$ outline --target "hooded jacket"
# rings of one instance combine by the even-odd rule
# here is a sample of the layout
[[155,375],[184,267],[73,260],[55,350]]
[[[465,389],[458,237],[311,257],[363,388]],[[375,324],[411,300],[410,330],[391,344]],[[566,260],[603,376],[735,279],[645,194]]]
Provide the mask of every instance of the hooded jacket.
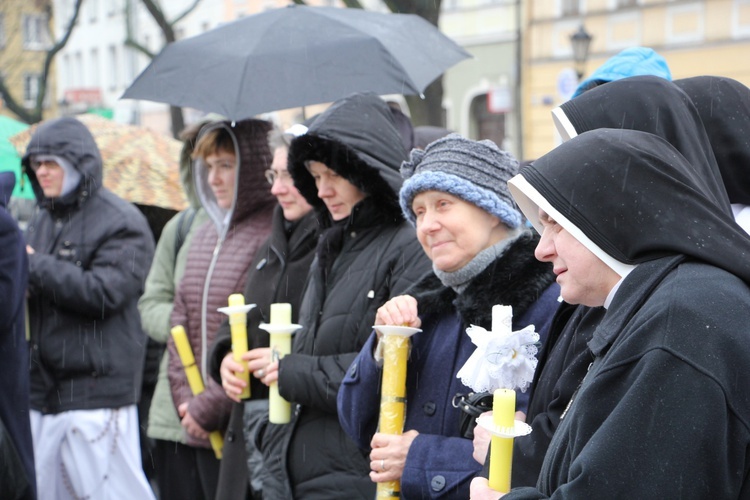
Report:
[[[198,194],[210,220],[198,229],[188,249],[185,273],[176,293],[170,324],[184,326],[206,388],[199,396],[193,396],[172,337],[167,342],[170,355],[168,375],[175,409],[185,402],[189,403],[188,410],[201,427],[208,431],[223,430],[227,424],[232,402],[208,373],[208,350],[224,317],[218,308],[226,306],[229,295],[243,291],[249,266],[255,254],[270,233],[272,214],[275,200],[270,193],[263,173],[271,163],[271,154],[267,144],[268,122],[253,119],[237,122],[233,127],[228,121],[210,125],[201,130],[201,135],[217,127],[224,127],[233,138],[237,163],[234,202],[226,214],[218,205],[208,184],[206,167],[201,160],[195,160],[194,177]],[[187,443],[192,446],[209,448],[208,441],[187,436]]]
[[[174,216],[164,227],[156,247],[154,259],[146,281],[145,291],[139,300],[138,305],[144,330],[153,340],[165,345],[170,335],[170,320],[176,290],[184,274],[188,249],[194,235],[207,219],[207,214],[203,209],[195,189],[191,155],[201,125],[189,130],[191,135],[182,137],[184,141],[180,159],[180,179],[190,207]],[[173,403],[167,374],[168,370],[169,355],[166,349],[160,362],[158,378],[149,410],[147,434],[149,438],[185,443],[185,435]]]
[[666,60],[652,49],[644,47],[630,47],[611,57],[600,66],[588,77],[579,84],[571,98],[574,98],[600,85],[632,76],[651,75],[662,78],[668,81],[671,80],[671,73]]
[[[522,199],[531,197],[565,229],[575,227],[618,261],[637,265],[621,282],[588,345],[594,360],[554,435],[546,455],[536,488],[515,489],[504,498],[602,498],[614,495],[638,498],[746,498],[750,492],[750,464],[746,461],[750,442],[750,400],[746,388],[750,381],[748,371],[735,369],[750,363],[750,347],[744,333],[750,317],[750,239],[727,213],[716,210],[712,194],[694,174],[694,168],[665,140],[643,132],[602,129],[582,134],[545,155],[508,183],[527,216],[531,207]],[[587,168],[596,182],[582,180],[579,169]],[[696,454],[710,456],[710,460],[695,460]]]
[[[306,134],[295,139],[290,146],[288,168],[299,191],[317,211],[324,227],[303,295],[299,316],[302,329],[294,336],[292,353],[280,360],[278,389],[282,397],[297,404],[291,423],[284,425],[269,424],[259,435],[259,444],[269,476],[264,483],[264,498],[328,499],[372,498],[376,487],[368,477],[369,459],[345,433],[338,422],[336,396],[345,373],[371,333],[377,308],[391,297],[401,293],[432,269],[410,227],[403,218],[398,203],[398,193],[401,183],[399,168],[407,156],[387,105],[374,94],[354,94],[335,103],[317,118]],[[309,160],[320,161],[365,193],[367,197],[354,207],[348,219],[334,226],[322,200],[318,198],[314,180],[304,164]]]
[[[514,332],[533,324],[543,344],[550,323],[558,305],[559,289],[550,265],[536,260],[533,253],[539,238],[526,232],[517,239],[486,269],[472,280],[461,294],[442,284],[433,273],[408,292],[417,300],[423,331],[412,336],[406,384],[407,398],[404,430],[416,430],[420,433],[410,445],[401,480],[401,497],[407,499],[438,498],[468,498],[470,482],[482,466],[472,458],[473,442],[460,434],[461,409],[452,404],[456,395],[473,392],[455,376],[477,347],[465,332],[468,327],[475,325],[492,330],[491,306],[498,303],[512,306]],[[338,395],[339,416],[343,427],[362,449],[370,451],[370,443],[378,424],[382,370],[375,363],[373,354],[376,338],[373,333],[346,375]]]
[[[27,242],[36,252],[29,256],[29,310],[31,341],[31,407],[45,414],[84,409],[115,408],[136,403],[139,399],[146,338],[141,326],[137,305],[154,251],[153,238],[145,218],[137,209],[102,186],[102,159],[92,135],[82,123],[72,118],[61,118],[41,124],[32,136],[22,162],[40,206],[27,227]],[[46,198],[30,165],[31,156],[36,154],[57,155],[68,161],[83,176],[78,186],[66,196],[53,199]]]

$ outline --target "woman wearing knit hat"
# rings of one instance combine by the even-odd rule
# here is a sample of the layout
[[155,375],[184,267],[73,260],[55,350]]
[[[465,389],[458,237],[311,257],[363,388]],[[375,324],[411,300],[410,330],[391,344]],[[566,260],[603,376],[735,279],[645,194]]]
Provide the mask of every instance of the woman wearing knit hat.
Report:
[[[750,239],[726,211],[717,210],[715,195],[691,164],[670,143],[653,134],[617,128],[587,131],[554,149],[509,181],[510,190],[525,214],[542,236],[535,253],[540,260],[553,263],[564,301],[606,309],[588,344],[591,363],[550,442],[536,487],[515,488],[503,499],[580,498],[750,498],[749,398],[750,372],[740,368],[750,364],[747,326],[750,322]],[[500,493],[489,494],[487,480],[478,477],[472,485],[472,498],[500,498]]]
[[533,253],[537,240],[524,225],[524,220],[508,192],[506,182],[518,172],[518,161],[489,141],[474,141],[452,134],[430,144],[424,151],[413,149],[410,160],[402,165],[401,172],[405,180],[400,192],[400,202],[404,215],[416,227],[418,240],[433,264],[433,272],[405,295],[393,298],[379,309],[376,324],[405,325],[422,328],[413,338],[407,374],[407,404],[404,435],[398,436],[376,433],[381,372],[374,355],[379,340],[374,332],[345,377],[338,396],[339,418],[345,430],[363,448],[371,447],[371,479],[376,482],[401,480],[401,498],[426,498],[435,497],[468,498],[470,480],[481,467],[474,459],[472,441],[460,431],[461,410],[452,405],[455,396],[472,392],[455,377],[475,348],[465,331],[471,324],[491,329],[491,311],[494,303],[513,306],[513,329],[518,330],[532,323],[543,336],[558,305],[559,287],[555,284],[551,266],[535,261]]

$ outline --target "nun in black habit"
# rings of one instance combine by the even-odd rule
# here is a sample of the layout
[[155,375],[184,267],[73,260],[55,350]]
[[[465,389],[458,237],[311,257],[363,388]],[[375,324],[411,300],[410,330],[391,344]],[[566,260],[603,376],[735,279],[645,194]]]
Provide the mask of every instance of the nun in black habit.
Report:
[[[652,133],[665,139],[687,159],[696,180],[704,189],[719,211],[731,214],[730,204],[719,171],[719,166],[699,113],[688,95],[671,82],[655,76],[637,76],[608,83],[588,91],[552,110],[553,119],[563,139],[567,140],[587,131],[603,128],[629,129]],[[534,385],[535,389],[530,401],[527,419],[534,431],[530,434],[514,441],[512,486],[534,486],[537,480],[547,448],[564,412],[594,357],[588,346],[595,328],[606,312],[602,307],[577,306],[564,303],[555,318],[545,347],[540,354]],[[582,168],[581,177],[589,180],[593,174]]]
[[[535,253],[538,259],[552,262],[563,297],[568,302],[607,308],[589,344],[594,359],[550,443],[536,488],[515,488],[505,498],[748,498],[750,494],[750,391],[750,372],[740,368],[750,365],[750,342],[746,339],[750,317],[750,239],[728,214],[719,210],[704,181],[678,151],[660,137],[638,131],[601,129],[581,134],[536,161],[509,182],[512,195],[542,237]],[[478,497],[487,480],[476,478],[471,492]]]
[[712,76],[698,76],[674,81],[674,83],[686,93],[695,106],[703,123],[716,159],[732,208],[736,220],[745,231],[750,232],[750,88],[732,78]]

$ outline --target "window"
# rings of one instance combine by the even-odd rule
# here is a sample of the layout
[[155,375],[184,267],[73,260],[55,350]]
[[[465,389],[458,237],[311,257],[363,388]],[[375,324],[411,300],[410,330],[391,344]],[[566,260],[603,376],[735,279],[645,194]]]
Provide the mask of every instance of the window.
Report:
[[119,84],[120,79],[119,72],[119,65],[118,58],[117,47],[112,44],[109,48],[110,71],[109,71],[111,80],[110,83],[110,90],[116,90]]
[[107,16],[109,17],[113,17],[117,15],[120,11],[122,8],[120,5],[120,0],[108,0],[107,5]]
[[615,8],[618,9],[632,7],[634,7],[638,5],[638,0],[616,0],[616,3]]
[[580,0],[561,0],[561,16],[571,16],[580,14]]
[[40,14],[27,14],[23,16],[23,40],[24,48],[28,50],[44,50],[48,45],[50,40],[48,28],[48,23],[46,15]]
[[92,87],[98,88],[100,85],[100,76],[99,57],[97,48],[93,48],[91,51],[91,64],[90,68],[91,72],[91,77],[90,81]]
[[40,86],[40,75],[35,73],[25,73],[23,79],[23,96],[24,104],[27,108],[31,108],[35,106]]
[[93,23],[96,22],[98,15],[99,4],[98,0],[88,0],[84,3],[88,6],[88,17],[89,21]]

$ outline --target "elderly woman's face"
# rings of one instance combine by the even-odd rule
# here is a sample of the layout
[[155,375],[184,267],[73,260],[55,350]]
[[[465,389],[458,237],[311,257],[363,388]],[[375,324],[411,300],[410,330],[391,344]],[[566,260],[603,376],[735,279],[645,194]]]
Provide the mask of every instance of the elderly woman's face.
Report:
[[551,262],[553,266],[553,271],[557,277],[556,281],[560,285],[562,298],[568,303],[585,305],[591,307],[603,306],[609,293],[621,277],[547,214],[539,209],[539,218],[543,228],[542,236],[535,251],[536,258],[543,262]]
[[472,204],[452,195],[439,191],[426,191],[416,195],[411,205],[416,218],[417,237],[425,252],[437,269],[447,272],[457,271],[470,262],[478,253],[500,241],[507,236],[507,229],[498,218]]

